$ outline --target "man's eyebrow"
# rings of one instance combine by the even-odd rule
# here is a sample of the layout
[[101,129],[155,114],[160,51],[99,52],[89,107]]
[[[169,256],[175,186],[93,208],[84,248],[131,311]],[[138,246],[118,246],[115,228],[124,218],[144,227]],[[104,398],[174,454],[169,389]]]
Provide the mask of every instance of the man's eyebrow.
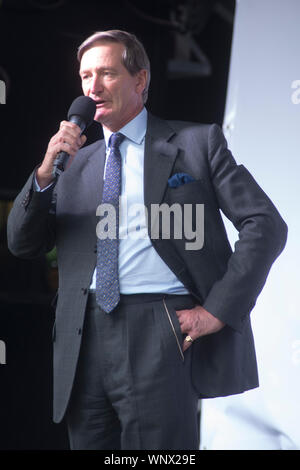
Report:
[[[105,66],[96,68],[97,73],[98,72],[107,71],[115,71],[117,70],[113,67]],[[79,75],[81,75],[85,73],[89,73],[90,71],[90,69],[83,69],[79,70]]]
[[86,69],[80,69],[79,71],[79,75],[81,75],[88,72],[90,70]]

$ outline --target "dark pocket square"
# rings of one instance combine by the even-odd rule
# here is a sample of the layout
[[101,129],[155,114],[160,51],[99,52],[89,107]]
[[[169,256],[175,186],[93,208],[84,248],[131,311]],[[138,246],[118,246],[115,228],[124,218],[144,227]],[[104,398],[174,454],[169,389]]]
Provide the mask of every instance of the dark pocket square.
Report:
[[195,179],[189,175],[185,173],[177,173],[168,179],[168,185],[173,188],[195,181]]

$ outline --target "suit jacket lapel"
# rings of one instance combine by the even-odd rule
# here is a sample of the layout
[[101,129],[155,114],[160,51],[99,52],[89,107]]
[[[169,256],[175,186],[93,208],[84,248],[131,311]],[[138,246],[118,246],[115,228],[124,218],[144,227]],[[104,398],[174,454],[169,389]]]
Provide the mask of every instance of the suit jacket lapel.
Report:
[[83,187],[87,189],[86,199],[87,199],[89,207],[93,208],[93,213],[96,214],[96,209],[101,202],[102,198],[103,186],[103,177],[104,171],[106,150],[105,145],[105,141],[101,140],[98,144],[95,149],[88,158],[87,164],[85,165],[82,177],[84,181]]
[[175,132],[166,122],[153,116],[149,112],[148,117],[148,122],[145,143],[144,172],[144,202],[149,211],[151,204],[160,204],[167,188],[168,180],[178,153],[178,148],[172,144],[168,142]]
[[[145,144],[144,169],[144,202],[149,211],[151,204],[160,204],[163,199],[167,186],[179,149],[168,141],[176,132],[169,126],[167,122],[155,117],[148,113],[148,120]],[[88,157],[87,163],[82,171],[83,187],[87,189],[85,198],[89,206],[92,210],[96,221],[96,209],[101,202],[103,189],[103,178],[106,152],[105,141],[101,139]]]

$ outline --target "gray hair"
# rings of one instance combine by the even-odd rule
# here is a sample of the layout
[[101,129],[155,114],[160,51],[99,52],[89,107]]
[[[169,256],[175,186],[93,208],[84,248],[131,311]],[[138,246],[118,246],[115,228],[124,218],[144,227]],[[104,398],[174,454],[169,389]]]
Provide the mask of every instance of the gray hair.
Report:
[[150,62],[144,47],[134,34],[119,30],[109,30],[107,31],[103,31],[97,32],[90,36],[79,46],[77,54],[78,61],[80,62],[83,55],[86,51],[95,45],[100,42],[114,42],[123,44],[125,47],[122,58],[123,60],[123,64],[128,71],[133,76],[144,68],[147,72],[147,83],[142,95],[143,97],[143,102],[146,103],[148,97],[148,93],[150,81]]

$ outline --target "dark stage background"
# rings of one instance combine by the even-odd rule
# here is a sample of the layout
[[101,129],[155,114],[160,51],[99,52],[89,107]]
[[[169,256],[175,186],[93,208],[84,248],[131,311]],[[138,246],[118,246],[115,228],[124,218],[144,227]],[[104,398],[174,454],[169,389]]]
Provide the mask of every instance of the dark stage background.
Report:
[[[0,449],[69,449],[64,422],[58,425],[51,422],[52,402],[52,343],[51,336],[54,313],[50,305],[57,286],[57,274],[54,255],[32,261],[25,261],[14,258],[8,251],[6,237],[6,220],[13,200],[36,164],[42,159],[50,138],[57,130],[59,122],[64,119],[71,103],[81,92],[76,55],[77,46],[89,35],[98,30],[111,29],[124,29],[135,33],[144,44],[150,58],[152,75],[147,109],[163,118],[217,123],[222,125],[225,103],[235,3],[234,0],[153,0],[149,1],[125,0],[84,0],[3,0],[0,4],[0,79],[6,82],[6,104],[0,105],[0,154],[1,158],[0,185],[0,339],[6,346],[6,364],[0,364]],[[88,132],[88,144],[101,137],[101,128],[95,123]]]

